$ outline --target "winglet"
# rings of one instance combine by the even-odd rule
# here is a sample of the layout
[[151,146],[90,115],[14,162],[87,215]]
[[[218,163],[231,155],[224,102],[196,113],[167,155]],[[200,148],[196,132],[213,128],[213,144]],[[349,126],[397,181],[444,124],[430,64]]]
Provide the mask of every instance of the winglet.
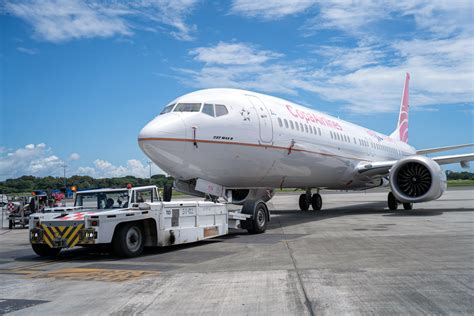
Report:
[[409,88],[410,74],[406,72],[406,77],[402,96],[399,117],[397,127],[395,131],[390,135],[391,137],[406,143],[408,142],[408,124],[409,102]]

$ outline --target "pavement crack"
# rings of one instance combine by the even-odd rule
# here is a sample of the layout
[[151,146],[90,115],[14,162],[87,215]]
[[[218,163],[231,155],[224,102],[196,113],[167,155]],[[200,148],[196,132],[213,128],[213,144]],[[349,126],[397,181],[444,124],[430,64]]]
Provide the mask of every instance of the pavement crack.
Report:
[[313,316],[315,315],[312,306],[311,302],[309,298],[303,282],[302,279],[300,271],[297,267],[293,253],[290,247],[289,246],[285,231],[279,219],[278,222],[285,238],[284,242],[286,246],[296,273],[297,275],[298,281],[302,289],[304,295],[305,303],[304,303],[309,313],[309,315]]

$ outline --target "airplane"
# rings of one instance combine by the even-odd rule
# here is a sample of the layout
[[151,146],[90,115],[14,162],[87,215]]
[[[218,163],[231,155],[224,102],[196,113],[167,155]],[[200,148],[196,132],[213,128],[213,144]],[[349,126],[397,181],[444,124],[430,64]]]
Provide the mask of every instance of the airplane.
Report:
[[[179,97],[166,105],[159,115],[143,127],[138,136],[138,143],[143,152],[160,168],[175,178],[174,187],[177,191],[196,196],[211,198],[216,200],[220,197],[234,204],[243,205],[241,212],[252,216],[241,225],[252,233],[261,233],[265,231],[270,215],[266,203],[273,197],[275,188],[302,188],[306,192],[299,197],[299,207],[302,211],[323,209],[320,190],[364,190],[381,186],[390,186],[387,201],[389,210],[396,210],[401,203],[406,211],[412,209],[413,204],[438,199],[447,188],[446,175],[439,165],[457,163],[466,168],[474,158],[474,153],[427,158],[426,154],[473,146],[469,144],[419,150],[408,144],[409,85],[410,76],[407,72],[405,80],[396,130],[388,136],[280,98],[244,90],[219,88],[199,90]],[[167,187],[164,193],[164,200],[171,200],[171,188]]]

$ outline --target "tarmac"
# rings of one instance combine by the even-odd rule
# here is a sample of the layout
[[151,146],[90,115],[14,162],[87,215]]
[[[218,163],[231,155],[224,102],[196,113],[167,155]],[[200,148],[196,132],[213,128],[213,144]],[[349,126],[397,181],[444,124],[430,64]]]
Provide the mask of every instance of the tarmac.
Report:
[[298,195],[294,193],[278,193],[269,204],[273,217],[265,234],[251,235],[238,229],[227,236],[187,245],[147,249],[143,256],[131,259],[120,259],[102,249],[89,249],[81,248],[65,251],[57,258],[40,259],[31,250],[26,229],[0,230],[0,314],[20,315],[41,314],[56,315],[60,314],[115,315],[144,314],[182,315],[186,314],[227,315],[245,314],[284,315],[395,314],[474,315],[474,188],[448,190],[440,200],[415,205],[412,211],[389,211],[386,206],[386,192],[323,194],[323,211],[297,211]]

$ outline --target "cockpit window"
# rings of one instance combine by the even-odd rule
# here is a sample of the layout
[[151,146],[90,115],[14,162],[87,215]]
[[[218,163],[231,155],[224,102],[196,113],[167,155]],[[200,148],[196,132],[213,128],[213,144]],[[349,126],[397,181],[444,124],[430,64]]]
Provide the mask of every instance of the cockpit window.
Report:
[[204,113],[213,117],[214,117],[214,105],[212,104],[204,104],[202,111],[202,113]]
[[217,117],[222,116],[228,114],[228,111],[225,105],[216,104],[215,107],[216,115]]
[[175,107],[174,112],[199,112],[201,107],[201,103],[177,103],[179,104]]
[[172,108],[174,107],[175,103],[174,103],[172,104],[171,104],[167,106],[161,111],[160,115],[163,114],[170,112],[171,112]]

